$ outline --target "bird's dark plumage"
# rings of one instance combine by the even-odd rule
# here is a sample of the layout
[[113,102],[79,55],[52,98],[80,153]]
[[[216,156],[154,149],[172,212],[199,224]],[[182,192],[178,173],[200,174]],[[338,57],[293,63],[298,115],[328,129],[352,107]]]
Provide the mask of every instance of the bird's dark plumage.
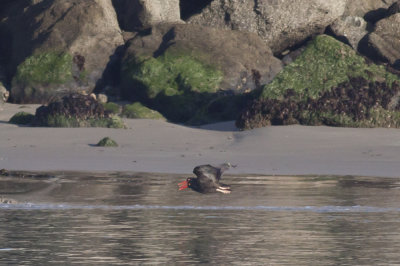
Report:
[[220,183],[221,177],[223,173],[231,167],[236,167],[236,165],[232,165],[229,163],[225,163],[221,165],[216,167],[209,165],[204,165],[198,166],[194,168],[193,173],[198,177],[194,178],[187,178],[187,180],[179,183],[180,186],[179,191],[188,187],[196,191],[201,193],[220,192],[226,194],[231,192],[230,186]]

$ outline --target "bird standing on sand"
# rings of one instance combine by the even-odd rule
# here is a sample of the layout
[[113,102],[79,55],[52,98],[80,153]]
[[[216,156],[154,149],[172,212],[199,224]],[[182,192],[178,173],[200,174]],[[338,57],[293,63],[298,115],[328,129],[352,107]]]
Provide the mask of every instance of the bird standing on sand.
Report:
[[184,190],[182,189],[190,188],[195,191],[202,193],[219,192],[226,194],[232,193],[231,192],[230,186],[223,184],[219,182],[224,171],[228,170],[231,167],[236,167],[236,165],[232,165],[229,163],[225,163],[217,167],[210,165],[201,165],[194,168],[193,173],[198,177],[194,178],[188,178],[184,181],[178,184],[179,186],[179,190]]

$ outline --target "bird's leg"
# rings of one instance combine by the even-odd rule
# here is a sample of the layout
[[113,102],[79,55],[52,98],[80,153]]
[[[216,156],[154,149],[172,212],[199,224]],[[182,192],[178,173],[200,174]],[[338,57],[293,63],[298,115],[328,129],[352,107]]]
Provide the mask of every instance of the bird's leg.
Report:
[[218,186],[219,189],[230,190],[230,186],[229,185],[221,184],[220,184],[219,188]]
[[227,188],[220,187],[215,190],[218,192],[220,192],[226,194],[232,193],[230,192],[232,191],[228,188]]

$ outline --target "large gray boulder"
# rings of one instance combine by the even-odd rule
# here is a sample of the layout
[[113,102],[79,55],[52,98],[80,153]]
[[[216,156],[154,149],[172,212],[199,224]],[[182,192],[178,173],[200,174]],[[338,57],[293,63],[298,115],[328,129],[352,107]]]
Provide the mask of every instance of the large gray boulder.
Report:
[[[0,103],[6,102],[7,101],[9,96],[9,92],[4,85],[7,81],[5,69],[2,65],[3,61],[4,61],[2,57],[0,57]],[[2,42],[0,40],[0,50],[1,48],[1,44]]]
[[1,32],[8,42],[8,51],[2,51],[7,54],[8,75],[14,75],[11,90],[11,97],[14,102],[45,103],[51,98],[60,94],[73,91],[80,91],[91,92],[99,81],[116,48],[124,44],[112,2],[108,0],[41,0],[37,1],[18,1],[5,12]]
[[0,3],[0,21],[1,21],[7,10],[8,8],[9,10],[10,5],[14,3],[12,2],[16,3],[15,2],[14,0],[2,0]]
[[9,93],[2,83],[1,81],[0,83],[0,103],[3,103],[7,101],[9,96]]
[[359,43],[364,37],[368,33],[367,28],[367,23],[362,17],[352,16],[345,16],[338,19],[330,25],[330,27],[333,33],[344,41],[351,45],[353,49],[357,50]]
[[[1,64],[0,66],[0,103],[6,102],[7,101],[9,96],[9,92],[4,85],[5,81],[6,83],[6,78],[4,68]],[[1,63],[1,59],[0,61]]]
[[221,95],[237,95],[251,91],[270,81],[283,68],[280,60],[274,57],[270,49],[260,37],[253,33],[219,29],[190,24],[183,24],[169,25],[163,24],[152,28],[151,34],[144,36],[137,36],[128,43],[126,52],[122,64],[122,80],[121,85],[122,95],[127,99],[141,101],[161,113],[171,121],[186,122],[194,117],[196,113]]
[[400,0],[396,0],[395,3],[394,3],[388,8],[387,12],[387,16],[389,16],[400,12]]
[[239,92],[244,91],[250,91],[263,84],[270,82],[273,78],[282,68],[282,64],[279,59],[274,57],[269,47],[257,35],[252,33],[218,29],[196,25],[184,24],[179,24],[171,25],[161,24],[152,28],[152,34],[145,36],[138,36],[129,43],[125,57],[125,61],[133,57],[149,58],[154,56],[158,57],[167,53],[175,55],[186,55],[206,65],[212,66],[223,73],[223,78],[219,86],[219,89]]
[[140,29],[146,28],[159,23],[174,23],[181,22],[180,15],[179,0],[113,0],[113,4],[117,12],[118,18],[121,28],[126,31],[134,31]]
[[290,1],[284,0],[232,0],[228,1],[224,0],[214,0],[199,14],[193,16],[186,21],[190,23],[219,28],[252,32],[258,34],[270,46],[275,54],[306,39],[311,35],[321,33],[329,25],[343,14],[347,0],[294,0]]
[[374,23],[387,16],[391,13],[395,12],[397,0],[353,0],[347,2],[343,15],[331,24],[330,28],[337,37],[350,44],[353,48],[357,50],[361,41],[368,33],[368,28],[372,27]]
[[350,16],[357,17],[363,17],[366,21],[371,22],[375,22],[387,15],[387,9],[398,0],[349,0],[346,5],[345,10],[343,14],[344,17]]
[[362,52],[371,58],[383,62],[387,62],[398,69],[400,68],[400,12],[377,22],[373,31],[368,35],[362,48]]

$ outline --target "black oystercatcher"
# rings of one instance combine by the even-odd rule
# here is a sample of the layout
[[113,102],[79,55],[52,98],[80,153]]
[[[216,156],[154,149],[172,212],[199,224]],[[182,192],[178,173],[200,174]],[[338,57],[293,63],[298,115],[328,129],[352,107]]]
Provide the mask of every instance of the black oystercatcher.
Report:
[[236,165],[232,165],[229,163],[225,163],[217,167],[210,165],[204,165],[198,166],[194,168],[193,172],[198,178],[188,178],[184,181],[178,184],[179,186],[179,190],[184,190],[182,189],[190,188],[195,191],[202,193],[219,192],[226,194],[231,192],[230,186],[223,184],[219,182],[224,171],[228,170],[231,167],[236,167]]

